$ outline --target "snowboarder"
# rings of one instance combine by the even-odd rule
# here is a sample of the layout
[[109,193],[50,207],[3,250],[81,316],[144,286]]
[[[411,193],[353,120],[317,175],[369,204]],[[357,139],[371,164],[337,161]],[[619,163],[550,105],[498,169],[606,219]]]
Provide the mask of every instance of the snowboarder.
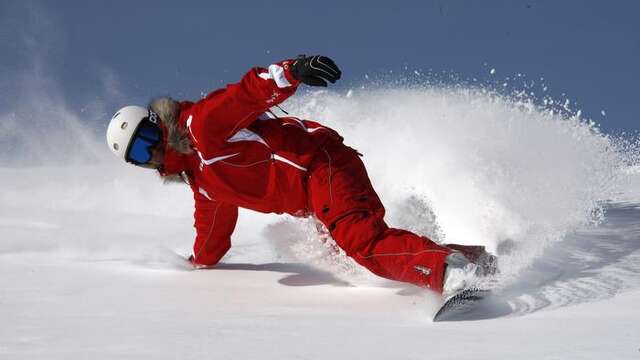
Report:
[[294,94],[299,85],[324,86],[340,79],[341,71],[330,58],[323,56],[301,56],[296,59],[282,61],[266,68],[254,67],[239,82],[214,91],[198,102],[179,101],[166,97],[153,100],[148,107],[128,106],[117,111],[110,121],[107,132],[108,145],[117,156],[131,164],[156,170],[164,177],[179,176],[190,185],[194,195],[196,237],[190,262],[196,266],[214,266],[230,248],[239,207],[267,213],[286,213],[296,216],[314,216],[324,224],[337,244],[355,261],[381,277],[410,283],[449,295],[462,288],[484,267],[477,265],[490,257],[483,248],[454,245],[444,246],[405,230],[390,228],[384,221],[385,209],[371,184],[358,152],[343,143],[343,138],[335,131],[317,122],[291,117],[275,117],[269,110]]

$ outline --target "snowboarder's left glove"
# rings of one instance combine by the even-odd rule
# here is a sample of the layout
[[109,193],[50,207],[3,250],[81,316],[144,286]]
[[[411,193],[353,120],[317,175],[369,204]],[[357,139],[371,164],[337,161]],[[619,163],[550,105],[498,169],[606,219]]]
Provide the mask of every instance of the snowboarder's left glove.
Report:
[[301,55],[293,64],[291,70],[294,77],[298,80],[307,85],[314,86],[318,86],[327,87],[327,81],[334,83],[341,77],[341,72],[333,60],[324,56],[307,56]]

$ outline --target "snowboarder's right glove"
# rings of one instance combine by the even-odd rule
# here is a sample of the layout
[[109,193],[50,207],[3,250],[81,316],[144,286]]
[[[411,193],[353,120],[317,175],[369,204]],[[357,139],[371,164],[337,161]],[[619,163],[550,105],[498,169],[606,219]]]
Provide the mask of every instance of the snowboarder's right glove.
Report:
[[318,86],[327,87],[327,81],[334,83],[341,77],[341,72],[333,60],[324,56],[310,56],[300,55],[293,64],[291,70],[294,77],[298,80],[307,85],[314,86]]

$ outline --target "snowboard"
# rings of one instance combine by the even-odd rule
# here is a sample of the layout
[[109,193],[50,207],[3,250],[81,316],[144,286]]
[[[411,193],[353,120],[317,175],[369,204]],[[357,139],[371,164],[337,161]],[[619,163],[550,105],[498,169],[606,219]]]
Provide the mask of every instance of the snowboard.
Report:
[[491,292],[490,290],[471,288],[465,289],[447,299],[433,317],[433,322],[456,320],[464,320],[464,316],[474,310]]

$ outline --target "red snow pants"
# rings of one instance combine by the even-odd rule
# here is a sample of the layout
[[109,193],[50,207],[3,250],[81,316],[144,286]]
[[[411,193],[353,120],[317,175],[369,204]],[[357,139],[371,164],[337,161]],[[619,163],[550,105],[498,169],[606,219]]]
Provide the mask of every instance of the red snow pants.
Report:
[[345,252],[358,263],[377,275],[385,278],[414,284],[441,293],[442,289],[446,256],[453,252],[449,248],[439,245],[427,238],[405,230],[390,228],[384,221],[385,209],[374,189],[357,151],[336,141],[322,148],[311,165],[307,187],[311,212],[328,228],[332,237]]

